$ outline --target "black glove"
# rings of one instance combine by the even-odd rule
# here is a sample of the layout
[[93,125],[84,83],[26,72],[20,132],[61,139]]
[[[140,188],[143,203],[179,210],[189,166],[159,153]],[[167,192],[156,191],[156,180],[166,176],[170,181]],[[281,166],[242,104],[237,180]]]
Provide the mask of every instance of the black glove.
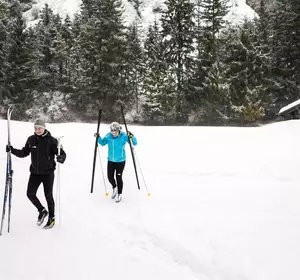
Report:
[[94,137],[99,138],[100,134],[99,133],[95,133],[94,136]]
[[6,145],[6,150],[7,154],[9,151],[10,153],[13,148],[11,145]]
[[58,162],[62,164],[63,162],[64,164],[64,159],[62,155],[57,155],[56,159],[57,161]]
[[134,136],[129,130],[127,134],[129,138],[133,138],[131,137]]

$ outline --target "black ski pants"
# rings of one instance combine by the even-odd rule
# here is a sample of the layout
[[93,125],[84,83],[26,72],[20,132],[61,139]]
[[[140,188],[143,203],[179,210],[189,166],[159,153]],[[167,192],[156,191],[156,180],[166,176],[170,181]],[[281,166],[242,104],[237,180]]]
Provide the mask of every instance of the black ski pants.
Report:
[[[107,172],[108,179],[114,189],[116,186],[118,189],[118,194],[122,194],[123,188],[123,181],[122,176],[125,165],[125,161],[123,162],[114,162],[108,161]],[[116,173],[116,182],[115,179],[115,171]]]
[[52,173],[44,175],[31,174],[29,179],[27,191],[27,196],[37,209],[39,211],[41,211],[44,207],[39,200],[36,195],[39,187],[42,182],[43,184],[45,197],[47,202],[49,214],[49,217],[54,217],[54,207],[55,209],[53,194],[54,172],[52,172]]

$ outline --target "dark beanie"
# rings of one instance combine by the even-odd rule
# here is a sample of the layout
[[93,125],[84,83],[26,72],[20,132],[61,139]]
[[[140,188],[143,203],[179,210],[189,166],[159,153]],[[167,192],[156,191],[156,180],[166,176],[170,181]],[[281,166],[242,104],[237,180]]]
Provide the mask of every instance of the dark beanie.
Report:
[[37,119],[34,124],[35,127],[45,128],[44,129],[46,128],[45,121],[40,119]]

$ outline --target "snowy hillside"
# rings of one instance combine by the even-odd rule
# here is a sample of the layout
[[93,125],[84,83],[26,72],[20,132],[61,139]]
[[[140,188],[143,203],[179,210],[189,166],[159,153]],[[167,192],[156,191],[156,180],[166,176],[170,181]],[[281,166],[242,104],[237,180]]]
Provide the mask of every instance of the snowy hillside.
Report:
[[[95,280],[141,279],[146,280],[267,280],[300,280],[298,265],[300,257],[300,188],[299,163],[300,121],[290,121],[257,128],[211,127],[146,127],[129,125],[130,130],[135,134],[139,142],[136,152],[151,195],[147,196],[144,184],[138,191],[129,150],[124,175],[124,199],[118,205],[106,196],[98,157],[94,194],[90,193],[95,124],[72,123],[66,124],[49,124],[48,128],[54,136],[64,135],[63,145],[68,157],[65,164],[61,166],[61,193],[60,214],[57,210],[57,224],[52,230],[44,230],[36,226],[37,212],[26,197],[26,189],[29,172],[29,158],[21,159],[13,157],[13,189],[11,233],[6,233],[7,223],[0,239],[0,280],[80,280],[84,279]],[[12,126],[12,145],[21,148],[33,129],[33,124],[13,121]],[[0,199],[2,208],[5,177],[6,120],[0,120],[1,135],[0,140],[0,167]],[[106,171],[106,148],[100,148],[101,158]],[[101,125],[100,134],[107,133],[108,125]],[[43,192],[41,187],[38,194],[43,202]]]
[[[26,12],[25,15],[29,22],[33,20],[33,15],[44,7],[45,3],[48,3],[51,8],[57,13],[64,17],[68,14],[72,16],[76,12],[80,9],[81,0],[36,0],[36,4],[33,5],[32,9]],[[140,20],[144,30],[147,30],[147,27],[155,20],[155,14],[152,10],[159,7],[164,8],[164,0],[140,0],[141,4],[139,10],[141,14]],[[253,18],[256,13],[246,4],[246,0],[230,0],[231,9],[228,15],[228,20],[235,23],[241,21],[244,17]],[[126,0],[122,0],[125,10],[125,23],[129,24],[135,20],[138,16],[132,2]]]

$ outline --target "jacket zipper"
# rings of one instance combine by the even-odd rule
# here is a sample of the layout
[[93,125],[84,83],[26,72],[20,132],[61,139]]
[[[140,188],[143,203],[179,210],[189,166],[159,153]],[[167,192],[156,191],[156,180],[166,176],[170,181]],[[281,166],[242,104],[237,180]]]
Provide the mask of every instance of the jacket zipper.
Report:
[[39,171],[38,165],[39,151],[39,140],[37,137],[37,168],[36,166],[37,170],[37,175],[39,172],[38,169]]
[[114,141],[115,141],[114,139],[112,145],[113,143],[113,162],[114,160]]

